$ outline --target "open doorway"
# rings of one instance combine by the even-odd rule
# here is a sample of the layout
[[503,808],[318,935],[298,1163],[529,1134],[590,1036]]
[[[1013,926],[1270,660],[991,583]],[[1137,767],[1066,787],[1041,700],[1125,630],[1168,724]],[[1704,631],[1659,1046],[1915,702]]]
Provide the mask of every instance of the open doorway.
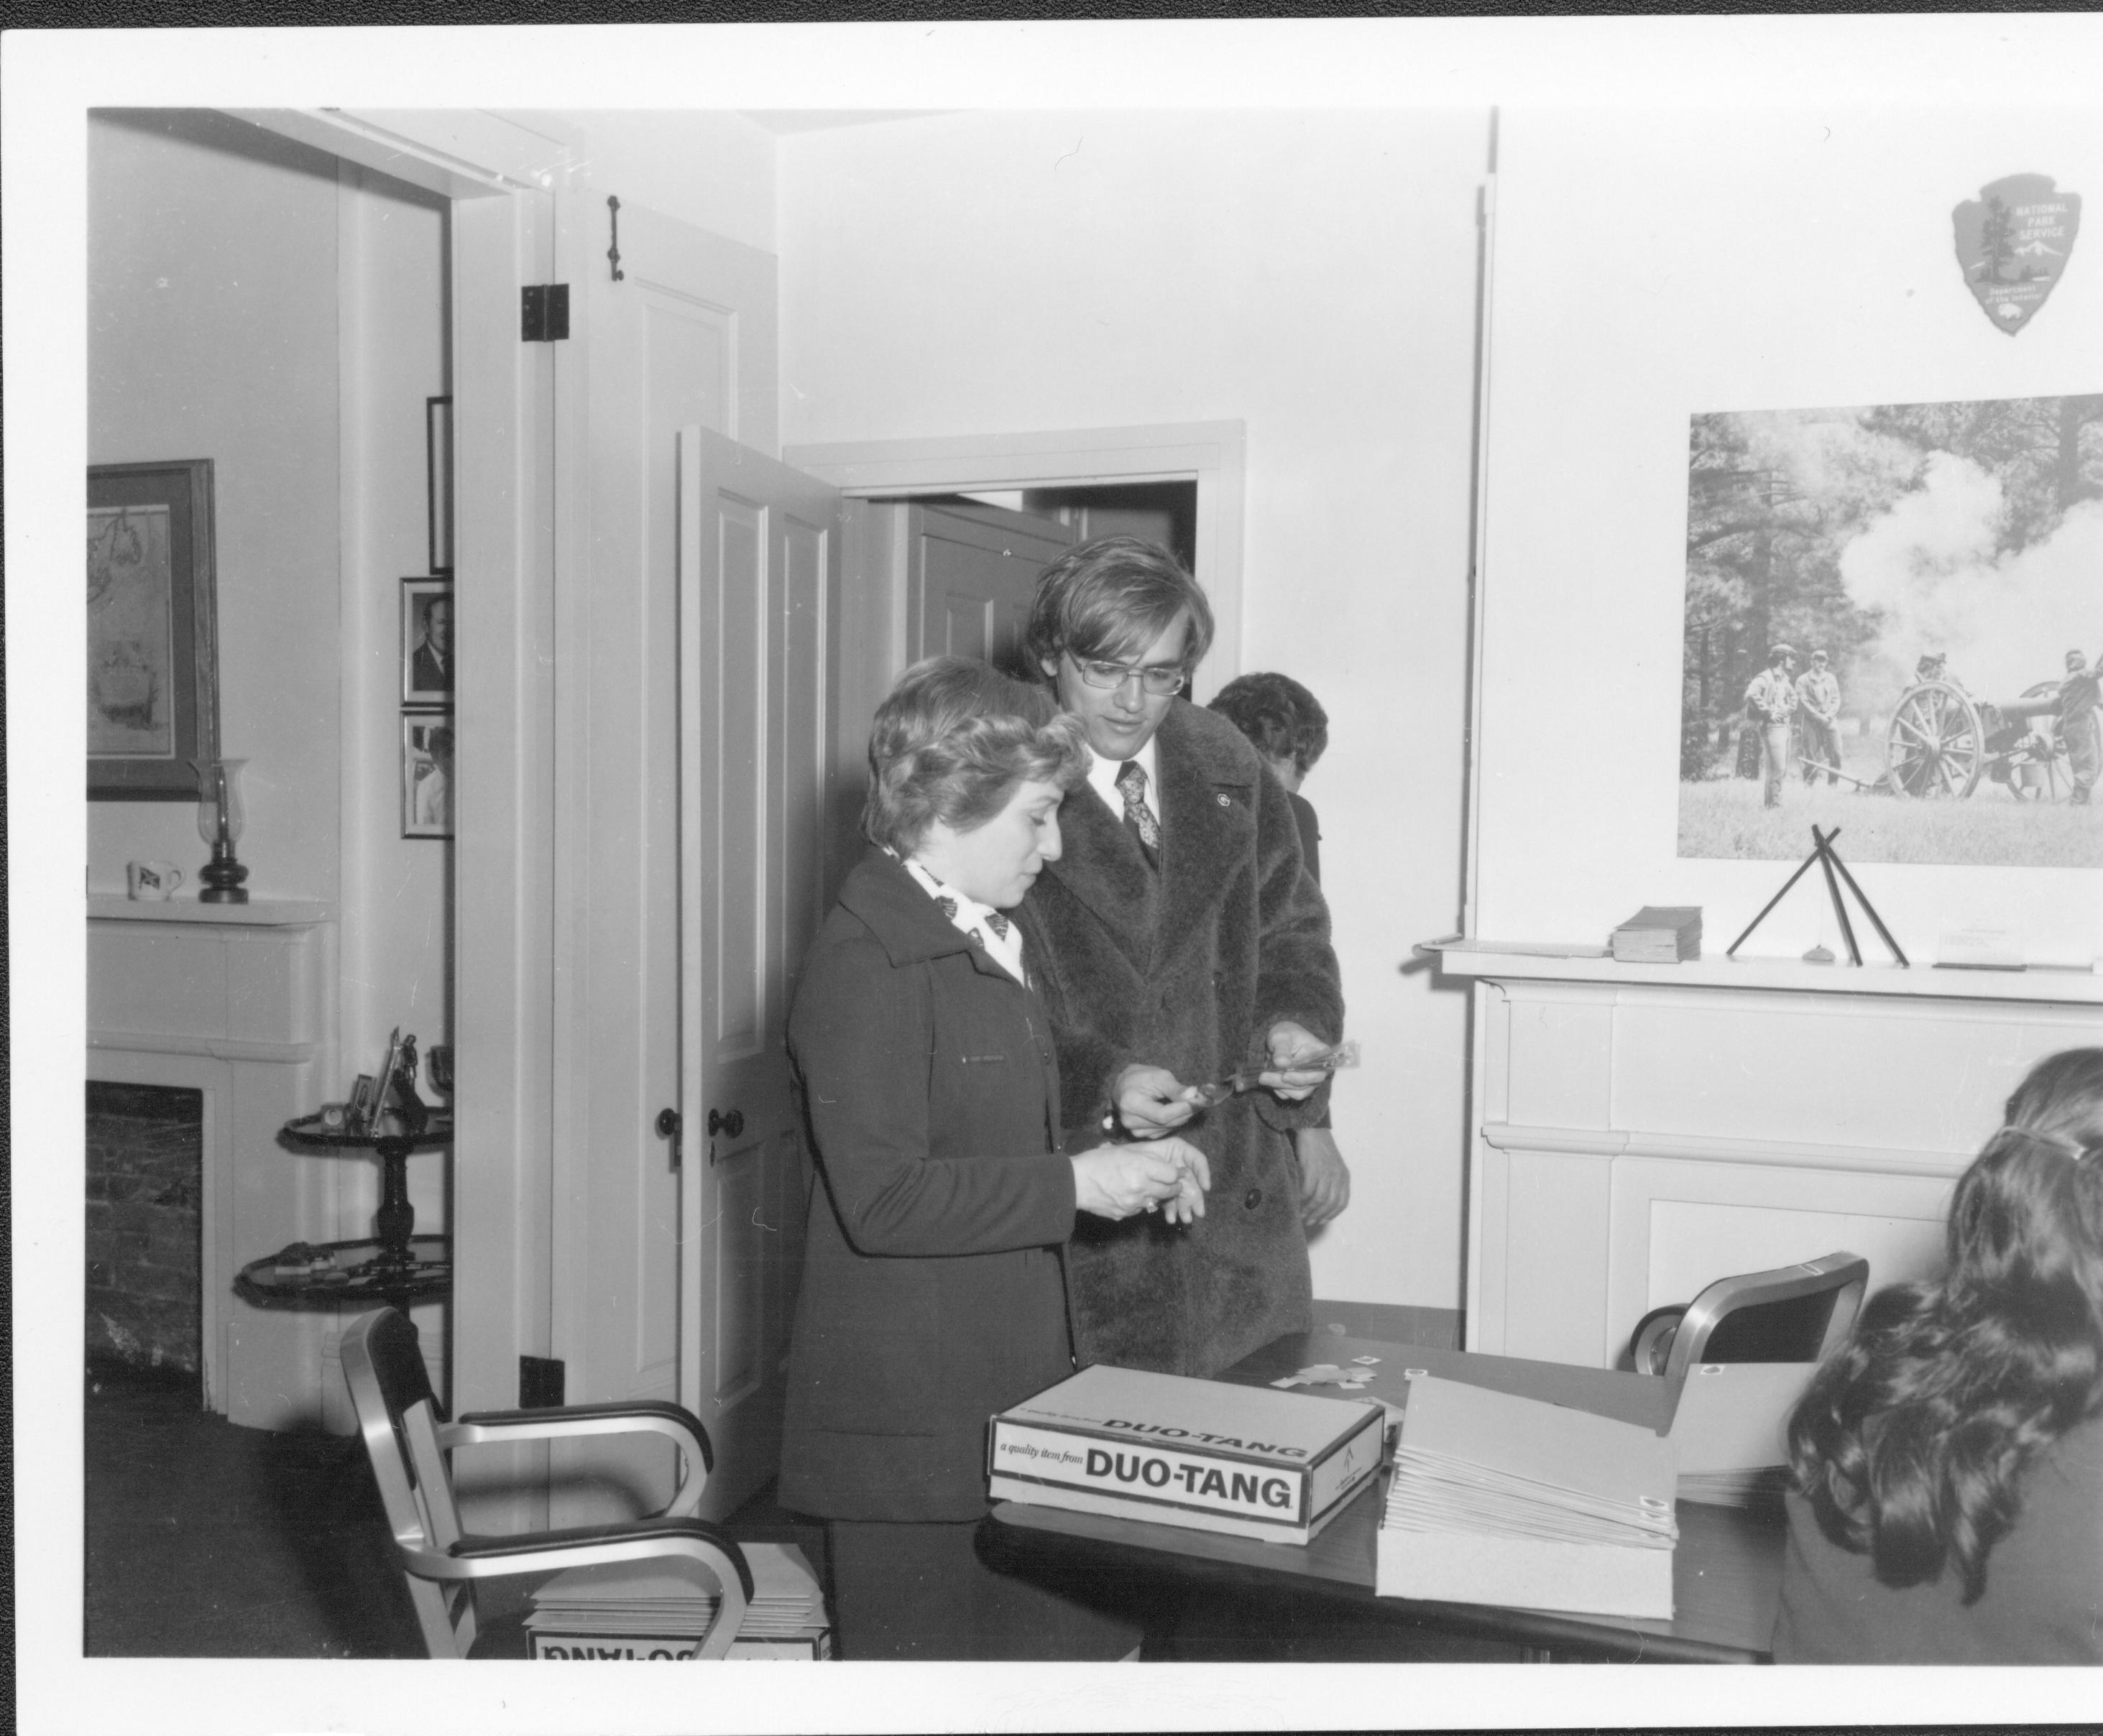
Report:
[[870,504],[871,512],[890,519],[879,539],[896,566],[891,585],[904,606],[903,664],[943,652],[980,658],[1025,679],[1031,677],[1021,650],[1031,598],[1043,569],[1070,546],[1111,535],[1131,535],[1162,544],[1195,571],[1198,486],[1194,479],[915,495]]

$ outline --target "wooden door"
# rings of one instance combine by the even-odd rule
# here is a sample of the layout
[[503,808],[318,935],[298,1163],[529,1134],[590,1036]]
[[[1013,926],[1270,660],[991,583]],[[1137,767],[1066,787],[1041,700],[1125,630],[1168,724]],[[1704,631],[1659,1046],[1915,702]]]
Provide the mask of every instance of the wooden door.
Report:
[[679,1400],[703,1419],[718,1452],[704,1513],[726,1514],[775,1472],[784,1369],[799,1262],[809,1171],[784,1045],[795,975],[822,914],[824,822],[829,728],[826,672],[837,593],[838,495],[827,486],[695,425],[678,434],[679,898],[681,1186]]
[[[682,1272],[680,1145],[660,1120],[682,1105],[679,614],[681,430],[699,424],[724,436],[771,437],[773,270],[767,256],[631,204],[620,211],[621,277],[606,266],[608,211],[602,198],[569,202],[572,336],[558,351],[557,400],[580,411],[577,437],[558,451],[555,532],[562,559],[550,640],[556,803],[550,827],[554,1174],[548,1219],[552,1346],[571,1401],[676,1396],[691,1283]],[[647,1512],[670,1492],[669,1450],[647,1437],[605,1437],[551,1450],[551,1517],[564,1525]],[[728,668],[723,706],[731,717],[780,689],[781,676],[753,661]]]
[[1018,673],[1022,638],[1037,579],[1044,566],[1079,539],[1074,531],[1054,521],[975,502],[913,503],[906,511],[908,662],[945,651],[983,659]]

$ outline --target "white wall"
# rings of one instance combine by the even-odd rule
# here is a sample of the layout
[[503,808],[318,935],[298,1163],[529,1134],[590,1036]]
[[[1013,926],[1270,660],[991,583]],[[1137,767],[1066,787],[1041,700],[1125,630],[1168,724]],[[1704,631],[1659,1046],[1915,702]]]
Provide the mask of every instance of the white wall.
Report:
[[[336,171],[332,160],[231,121],[189,110],[166,115],[102,114],[89,120],[88,460],[91,464],[207,456],[215,461],[221,751],[251,761],[243,779],[248,820],[238,850],[252,897],[330,899],[337,895],[338,564]],[[95,802],[88,811],[89,881],[96,892],[122,892],[127,859],[163,857],[186,868],[185,899],[210,851],[198,836],[193,802]]]
[[640,204],[763,251],[776,251],[776,163],[774,136],[754,121],[724,110],[564,110],[558,119],[579,131],[578,163],[599,192]]
[[1459,900],[1476,196],[1487,157],[1483,111],[971,113],[789,136],[780,148],[784,443],[1242,419],[1248,428],[1243,633],[1250,661],[1305,680],[1331,713],[1332,747],[1307,786],[1324,828],[1323,868],[1363,1070],[1339,1082],[1335,1120],[1356,1188],[1351,1210],[1314,1245],[1315,1288],[1326,1296],[1452,1307],[1458,1301],[1465,1031],[1463,997],[1397,971],[1412,942],[1453,928]]
[[[2103,113],[2090,106],[2025,109],[1823,103],[1788,108],[1731,104],[1506,112],[1501,131],[1491,375],[1478,931],[1487,939],[1603,942],[1612,926],[1643,903],[1703,904],[1708,950],[1720,953],[1786,877],[1782,864],[1678,860],[1675,821],[1689,415],[1701,411],[2016,397],[2103,390],[2103,246],[2083,235],[2052,298],[2019,335],[2003,334],[1978,309],[1955,259],[1951,209],[2000,175],[2034,171],[2087,194],[2103,157]],[[1903,947],[1930,960],[1940,930],[1968,919],[2028,922],[2041,957],[2086,961],[2103,949],[2103,876],[2081,871],[1878,866],[1855,872]],[[1804,887],[1766,921],[1746,952],[1792,958],[1817,939],[1821,894]]]
[[[399,837],[399,579],[428,569],[425,398],[445,392],[445,210],[441,202],[305,148],[203,110],[100,116],[90,121],[89,435],[92,464],[206,455],[215,460],[221,726],[227,753],[247,755],[248,827],[238,848],[252,897],[334,901],[340,912],[337,1019],[342,1050],[322,1089],[340,1095],[357,1072],[376,1071],[396,1024],[430,1045],[450,1036],[448,843]],[[89,877],[97,891],[121,891],[127,859],[164,856],[194,871],[209,855],[196,833],[193,803],[90,803]],[[367,1234],[378,1189],[372,1167],[341,1166],[338,1234]],[[420,1228],[442,1227],[443,1159],[431,1156],[411,1166]]]

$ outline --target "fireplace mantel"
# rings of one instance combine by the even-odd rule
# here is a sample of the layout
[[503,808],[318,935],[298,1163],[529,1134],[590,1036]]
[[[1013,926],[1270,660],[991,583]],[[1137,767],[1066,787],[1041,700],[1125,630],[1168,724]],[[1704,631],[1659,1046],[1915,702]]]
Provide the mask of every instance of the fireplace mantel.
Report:
[[1469,1348],[1595,1365],[1613,1365],[1648,1308],[1685,1301],[1714,1279],[1849,1249],[1870,1259],[1873,1287],[1934,1268],[1950,1187],[2000,1119],[2000,1103],[2034,1061],[2057,1050],[2103,1040],[2103,977],[2079,970],[1978,971],[1712,958],[1675,965],[1626,965],[1575,948],[1522,949],[1445,943],[1435,948],[1442,974],[1471,982],[1474,1024],[1466,1297]]
[[233,1295],[233,1280],[241,1264],[297,1240],[326,1240],[335,1232],[340,1166],[287,1152],[276,1139],[285,1121],[315,1108],[334,1061],[336,927],[330,905],[282,901],[225,906],[90,896],[87,912],[88,1077],[198,1090],[203,1094],[202,1322],[207,1403],[236,1422],[278,1430],[313,1423],[323,1414],[323,1348],[332,1316],[260,1312]]

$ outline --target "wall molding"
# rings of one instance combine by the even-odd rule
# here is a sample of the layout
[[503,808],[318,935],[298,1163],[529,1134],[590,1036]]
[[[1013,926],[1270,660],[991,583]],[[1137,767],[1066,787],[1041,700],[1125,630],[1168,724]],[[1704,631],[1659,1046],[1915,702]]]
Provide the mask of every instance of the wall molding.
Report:
[[1518,1125],[1486,1121],[1481,1129],[1483,1141],[1500,1152],[1612,1158],[1628,1157],[1823,1170],[1865,1170],[1954,1178],[1971,1163],[1972,1153],[1701,1135],[1629,1130],[1600,1130]]

